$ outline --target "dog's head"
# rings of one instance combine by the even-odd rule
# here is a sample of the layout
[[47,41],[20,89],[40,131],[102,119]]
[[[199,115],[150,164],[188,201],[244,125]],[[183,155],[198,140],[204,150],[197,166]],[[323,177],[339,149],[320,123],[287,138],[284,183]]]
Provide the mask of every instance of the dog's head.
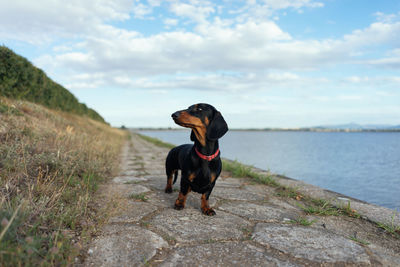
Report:
[[171,115],[176,124],[185,127],[192,129],[191,136],[191,140],[194,141],[197,139],[201,145],[205,146],[207,139],[213,141],[214,141],[222,137],[228,130],[227,124],[219,111],[218,111],[212,106],[208,104],[203,103],[199,103],[191,106],[185,110],[181,110],[176,112]]

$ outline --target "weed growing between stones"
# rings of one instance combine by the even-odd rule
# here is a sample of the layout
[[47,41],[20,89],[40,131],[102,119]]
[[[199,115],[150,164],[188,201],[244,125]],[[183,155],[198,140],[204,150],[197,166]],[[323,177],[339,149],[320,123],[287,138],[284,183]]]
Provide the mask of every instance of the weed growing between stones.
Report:
[[364,240],[358,238],[354,236],[349,236],[349,240],[350,239],[360,244],[365,245],[369,245],[370,243]]
[[231,173],[233,177],[242,178],[242,177],[246,177],[254,179],[256,182],[270,186],[275,187],[276,187],[280,186],[273,177],[272,175],[266,175],[258,173],[252,170],[252,167],[248,166],[247,166],[236,161],[234,161],[222,160],[222,166],[223,170]]
[[144,227],[149,228],[151,224],[149,223],[151,222],[145,221],[141,221],[140,224],[143,228]]
[[333,205],[330,201],[319,199],[315,199],[308,197],[303,197],[302,204],[298,202],[297,205],[307,214],[312,214],[322,216],[334,216],[345,215],[351,217],[359,218],[361,216],[353,209],[351,209],[350,200],[347,205]]
[[176,243],[177,239],[176,241],[176,238],[167,234],[163,234],[162,236],[164,240],[165,240],[170,243],[173,242],[171,243]]
[[140,194],[132,194],[128,197],[131,199],[137,200],[140,201],[147,202],[148,200],[147,196],[146,198],[146,193],[142,193]]
[[310,226],[314,223],[318,221],[316,219],[309,221],[307,218],[303,217],[299,217],[293,220],[290,220],[289,223],[302,225],[305,226]]
[[297,200],[301,200],[303,197],[298,191],[296,188],[292,188],[287,186],[278,186],[276,189],[276,195],[281,197],[288,198],[292,198]]
[[392,220],[390,224],[385,223],[377,222],[377,226],[393,236],[398,239],[400,239],[400,226],[399,226],[394,223],[396,215],[399,215],[400,217],[400,214],[396,214],[398,213],[395,211],[392,217]]
[[242,233],[243,231],[244,237],[242,239],[243,241],[247,240],[251,240],[252,237],[251,236],[253,232],[253,229],[252,229],[248,227],[244,227],[242,228],[241,229]]

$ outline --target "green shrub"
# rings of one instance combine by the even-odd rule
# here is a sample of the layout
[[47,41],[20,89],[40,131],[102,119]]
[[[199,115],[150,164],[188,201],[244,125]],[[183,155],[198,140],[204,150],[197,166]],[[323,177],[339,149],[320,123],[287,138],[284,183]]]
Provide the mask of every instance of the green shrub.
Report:
[[[16,54],[11,50],[4,46],[0,46],[0,95],[9,98],[26,100],[43,105],[47,107],[86,116],[99,121],[105,122],[103,118],[95,111],[89,108],[84,104],[79,102],[75,96],[66,89],[52,80],[40,69],[31,64],[27,59]],[[5,108],[0,104],[0,113],[5,113]]]

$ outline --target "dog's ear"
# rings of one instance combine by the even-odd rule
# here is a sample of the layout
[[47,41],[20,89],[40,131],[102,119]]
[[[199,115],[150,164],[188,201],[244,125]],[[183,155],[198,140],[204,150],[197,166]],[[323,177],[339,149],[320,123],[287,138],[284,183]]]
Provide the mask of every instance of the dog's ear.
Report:
[[207,132],[207,138],[211,140],[216,140],[222,137],[228,130],[228,126],[226,122],[222,116],[220,112],[217,112],[208,127]]
[[193,130],[191,130],[190,140],[193,141],[197,140],[196,139],[196,137]]

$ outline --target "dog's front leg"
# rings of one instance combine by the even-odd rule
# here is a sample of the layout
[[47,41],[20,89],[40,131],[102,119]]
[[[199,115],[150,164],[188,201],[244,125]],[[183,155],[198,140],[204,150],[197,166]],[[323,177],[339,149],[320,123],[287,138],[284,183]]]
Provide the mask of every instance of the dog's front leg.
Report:
[[209,204],[208,200],[212,190],[212,187],[210,190],[202,194],[201,199],[201,209],[203,213],[204,214],[210,216],[216,215],[215,211],[209,206]]
[[191,190],[189,185],[188,183],[184,181],[183,176],[181,179],[181,186],[180,191],[178,197],[175,202],[175,209],[177,210],[181,210],[184,208],[186,200],[188,194]]

